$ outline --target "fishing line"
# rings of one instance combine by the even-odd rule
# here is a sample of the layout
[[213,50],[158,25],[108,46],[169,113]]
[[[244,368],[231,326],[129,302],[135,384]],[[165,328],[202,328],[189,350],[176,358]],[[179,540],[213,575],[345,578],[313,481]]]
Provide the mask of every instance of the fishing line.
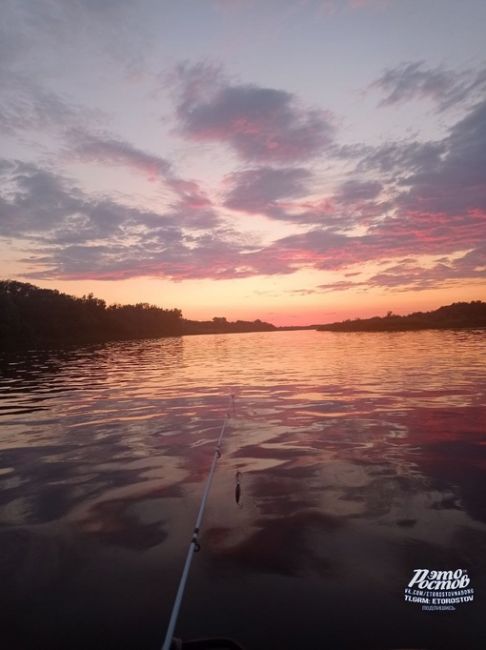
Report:
[[221,455],[221,447],[227,423],[231,417],[231,409],[234,415],[235,411],[234,393],[230,395],[230,403],[233,407],[227,411],[215,449],[213,458],[201,501],[192,536],[178,588],[171,614],[164,642],[162,646],[162,650],[170,650],[173,640],[173,636],[187,581],[194,553],[200,551],[199,535],[205,508],[217,462]]

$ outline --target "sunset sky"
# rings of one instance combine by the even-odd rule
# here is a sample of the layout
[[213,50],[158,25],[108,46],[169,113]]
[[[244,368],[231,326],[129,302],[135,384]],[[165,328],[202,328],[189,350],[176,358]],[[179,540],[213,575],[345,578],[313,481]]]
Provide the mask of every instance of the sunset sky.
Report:
[[0,55],[0,236],[1,276],[80,295],[91,292],[109,302],[147,302],[181,309],[186,318],[260,319],[279,324],[309,324],[377,314],[433,309],[458,300],[486,299],[486,1],[473,0],[3,0],[1,12]]

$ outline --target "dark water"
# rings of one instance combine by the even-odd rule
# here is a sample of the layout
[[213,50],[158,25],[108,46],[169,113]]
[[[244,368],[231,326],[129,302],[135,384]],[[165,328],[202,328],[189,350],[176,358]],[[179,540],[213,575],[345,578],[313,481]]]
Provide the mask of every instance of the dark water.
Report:
[[[232,636],[252,650],[323,648],[486,648],[486,335],[482,331],[349,334],[302,331],[194,337],[123,343],[58,352],[3,354],[0,367],[0,645],[8,649],[155,649],[161,645],[209,465],[231,391],[236,393],[236,412],[228,428],[204,520],[200,554],[195,556],[177,631],[184,639],[210,634]],[[420,604],[404,603],[404,591],[415,568],[468,571],[476,601],[457,605],[455,611],[422,611]],[[241,472],[241,499],[235,503],[235,472]]]

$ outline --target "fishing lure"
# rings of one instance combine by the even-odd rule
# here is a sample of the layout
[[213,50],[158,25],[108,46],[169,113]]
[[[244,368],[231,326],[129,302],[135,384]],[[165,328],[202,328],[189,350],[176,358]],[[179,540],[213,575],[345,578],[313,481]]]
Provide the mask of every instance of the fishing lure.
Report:
[[238,470],[236,473],[235,499],[236,503],[239,504],[241,493],[241,489],[240,480],[241,474]]

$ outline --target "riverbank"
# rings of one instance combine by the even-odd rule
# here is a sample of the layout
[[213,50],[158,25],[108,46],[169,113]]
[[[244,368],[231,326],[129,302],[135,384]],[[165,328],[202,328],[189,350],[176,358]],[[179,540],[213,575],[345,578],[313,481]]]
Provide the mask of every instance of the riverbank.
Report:
[[452,329],[471,329],[486,328],[486,303],[479,301],[453,303],[430,312],[416,312],[405,316],[396,315],[390,312],[384,317],[374,317],[366,319],[357,319],[321,325],[315,328],[320,331],[355,332],[417,331],[431,329],[435,330]]

